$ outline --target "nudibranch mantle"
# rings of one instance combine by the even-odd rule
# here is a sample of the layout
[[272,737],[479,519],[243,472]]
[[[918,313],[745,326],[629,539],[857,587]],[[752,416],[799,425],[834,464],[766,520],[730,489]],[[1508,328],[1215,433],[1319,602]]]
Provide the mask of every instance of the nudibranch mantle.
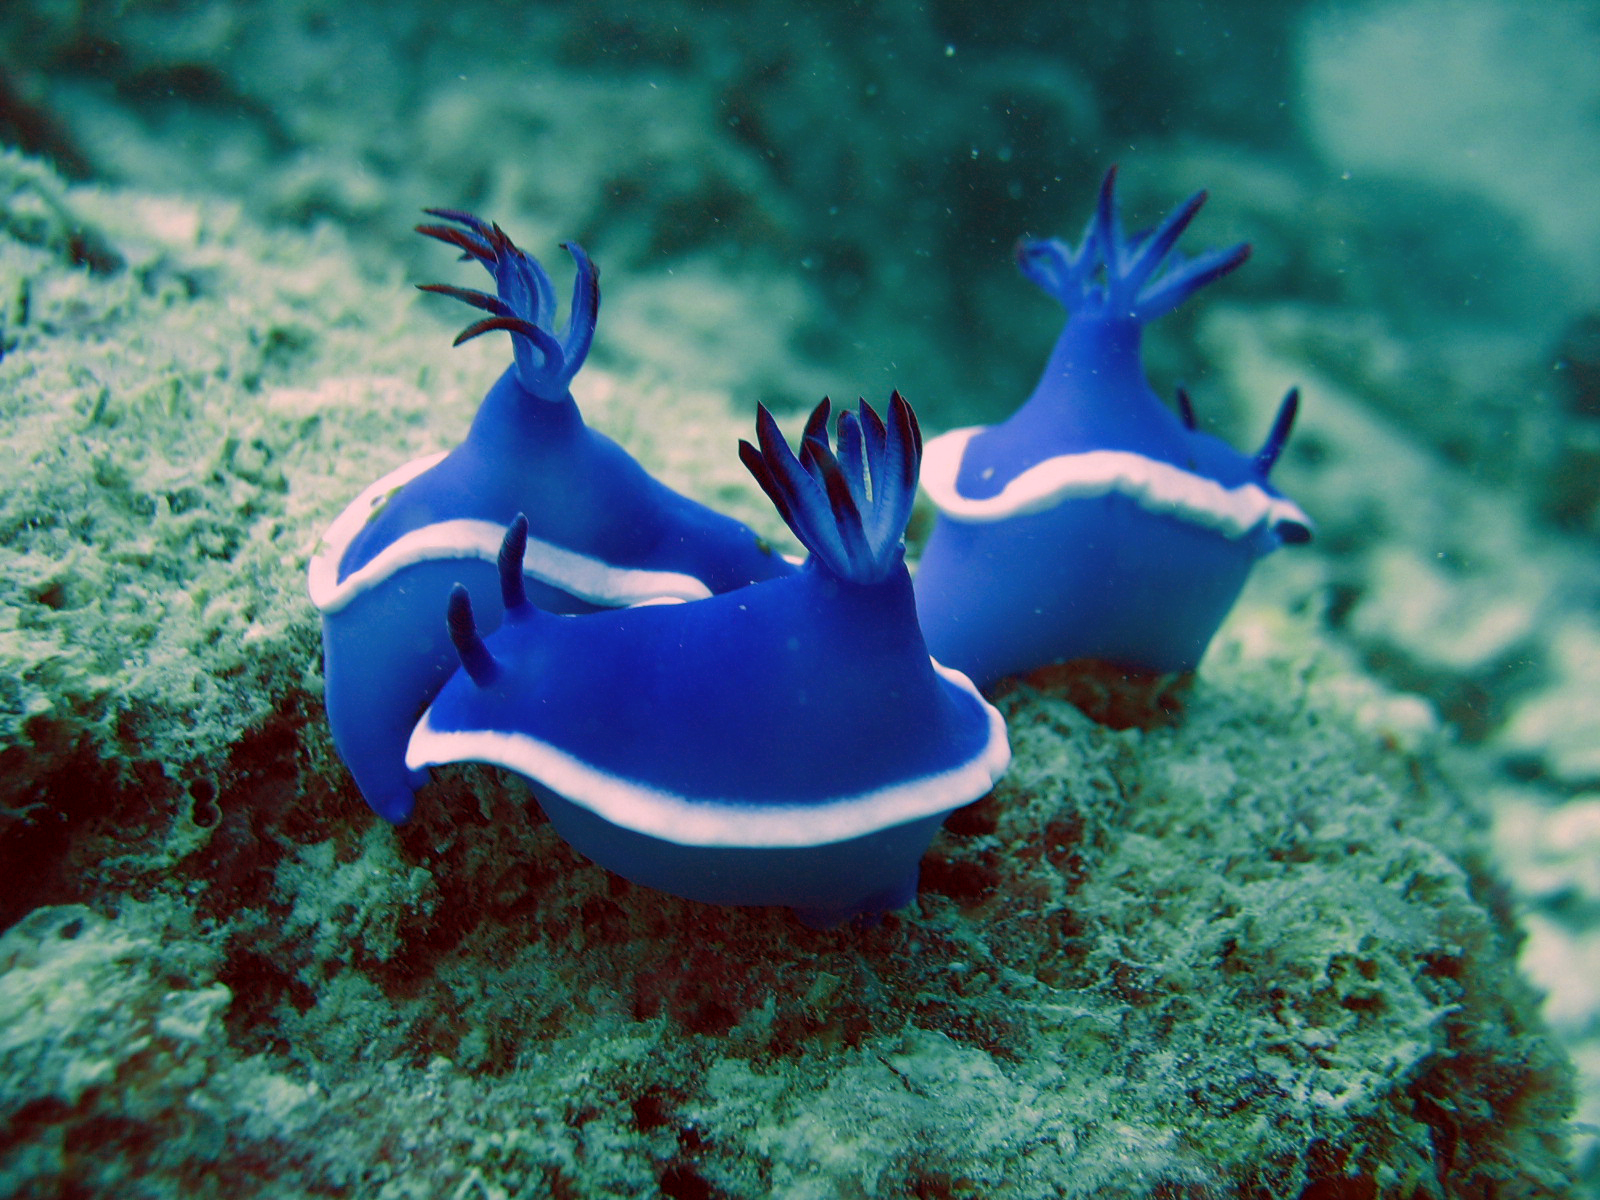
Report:
[[[342,579],[339,573],[351,543],[398,490],[445,459],[444,451],[409,462],[369,486],[331,525],[310,565],[309,590],[314,604],[322,614],[335,613],[406,568],[437,560],[453,561],[476,558],[487,564],[496,564],[505,528],[486,520],[465,518],[435,522],[404,534]],[[621,607],[663,598],[698,599],[714,594],[702,580],[688,573],[616,566],[550,542],[531,538],[523,572],[528,579],[594,607]]]
[[926,445],[921,485],[940,512],[967,523],[987,523],[1049,510],[1064,500],[1095,498],[1115,493],[1131,499],[1142,509],[1212,529],[1230,540],[1307,520],[1297,505],[1251,481],[1232,487],[1160,461],[1124,451],[1101,450],[1057,456],[1027,468],[1009,480],[997,495],[979,498],[962,494],[957,481],[968,442],[986,427],[967,427],[947,432]]
[[1076,250],[1061,241],[1024,241],[1017,252],[1023,273],[1062,302],[1070,314],[1034,394],[998,426],[955,429],[928,443],[922,483],[939,513],[915,577],[919,615],[932,654],[986,687],[1000,678],[1053,662],[1089,657],[1159,673],[1194,669],[1258,556],[1310,537],[1310,519],[1267,478],[1287,439],[1299,403],[1296,391],[1287,396],[1261,449],[1250,456],[1197,429],[1186,396],[1180,392],[1178,414],[1161,402],[1145,379],[1140,357],[1141,327],[1247,259],[1248,246],[1235,246],[1184,260],[1173,247],[1206,198],[1195,194],[1146,235],[1127,237],[1115,209],[1114,170],[1106,175],[1095,214]]
[[331,525],[308,569],[308,591],[322,615],[327,713],[336,745],[370,806],[391,823],[407,820],[425,773],[406,768],[403,754],[415,722],[458,664],[439,613],[457,583],[479,600],[480,620],[491,630],[500,620],[497,556],[506,523],[522,512],[534,525],[524,582],[535,603],[556,612],[584,612],[664,597],[691,600],[794,572],[794,568],[744,525],[676,493],[652,477],[614,441],[586,427],[568,388],[592,344],[599,301],[598,272],[579,246],[568,246],[577,268],[568,321],[557,335],[555,288],[540,263],[517,248],[499,228],[452,210],[428,210],[448,223],[418,227],[480,262],[495,277],[496,295],[443,285],[425,286],[489,313],[462,332],[456,344],[497,329],[511,334],[514,362],[485,395],[466,438],[455,449],[404,464],[363,491]]
[[[408,760],[415,765],[460,761],[492,762],[531,778],[621,827],[686,846],[803,847],[856,838],[896,824],[950,811],[990,790],[1007,740],[1002,720],[963,675],[928,661],[944,688],[924,689],[922,680],[894,678],[903,661],[899,645],[884,654],[881,617],[826,642],[814,631],[819,606],[855,607],[812,571],[763,585],[757,597],[725,595],[694,604],[652,606],[567,619],[530,609],[525,624],[514,618],[486,641],[505,674],[489,689],[450,684],[413,733]],[[696,682],[712,653],[728,664],[759,658],[769,663],[759,674],[722,675],[717,693]],[[888,722],[927,734],[898,746],[884,734]],[[454,727],[478,719],[517,723],[518,728]],[[911,611],[909,586],[892,606],[897,617]],[[831,665],[824,677],[809,660],[821,653]],[[985,714],[983,726],[964,719],[971,711]]]
[[541,611],[520,595],[523,522],[512,523],[502,555],[504,624],[482,637],[464,593],[452,596],[448,622],[462,666],[415,728],[406,761],[413,769],[462,759],[495,763],[529,777],[558,833],[594,860],[638,883],[713,903],[787,905],[816,925],[902,905],[914,896],[917,864],[944,815],[986,793],[1010,762],[1004,721],[964,676],[931,660],[919,630],[901,542],[914,491],[920,440],[909,405],[895,396],[886,426],[868,406],[841,416],[837,458],[826,442],[827,402],[812,415],[797,459],[763,408],[758,417],[759,450],[743,443],[741,454],[812,557],[799,573],[702,600],[566,617]]

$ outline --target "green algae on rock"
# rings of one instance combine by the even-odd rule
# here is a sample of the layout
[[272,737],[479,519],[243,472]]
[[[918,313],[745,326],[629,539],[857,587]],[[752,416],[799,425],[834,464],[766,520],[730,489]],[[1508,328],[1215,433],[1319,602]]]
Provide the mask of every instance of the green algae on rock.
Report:
[[[1113,731],[1045,689],[1007,694],[1016,765],[992,797],[954,815],[932,849],[917,909],[862,930],[808,932],[780,913],[703,907],[632,888],[564,848],[516,782],[477,768],[442,772],[421,820],[398,832],[374,825],[329,754],[319,712],[314,615],[299,589],[316,531],[365,479],[458,436],[493,356],[456,353],[396,277],[365,277],[336,236],[264,232],[224,206],[61,187],[14,157],[31,182],[10,192],[0,236],[6,356],[0,367],[4,468],[4,813],[0,827],[10,927],[0,949],[0,1191],[94,1195],[667,1196],[1570,1196],[1562,1149],[1569,1072],[1511,967],[1516,935],[1481,849],[1478,817],[1442,772],[1427,709],[1372,682],[1282,599],[1248,594],[1170,719]],[[744,422],[720,394],[606,379],[584,410],[676,486],[759,522],[764,508],[730,451]],[[103,272],[74,262],[74,222],[116,256]]]

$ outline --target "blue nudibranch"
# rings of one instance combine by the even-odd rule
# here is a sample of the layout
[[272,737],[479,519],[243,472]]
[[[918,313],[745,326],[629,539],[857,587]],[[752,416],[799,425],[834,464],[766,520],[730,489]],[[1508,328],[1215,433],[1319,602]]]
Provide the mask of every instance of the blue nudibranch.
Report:
[[418,717],[458,664],[439,614],[453,585],[462,582],[478,601],[479,618],[488,629],[500,622],[496,561],[505,525],[521,512],[528,517],[526,588],[533,602],[556,612],[580,612],[667,597],[694,599],[787,574],[795,569],[746,527],[659,484],[615,442],[586,427],[568,389],[593,340],[599,301],[598,271],[578,245],[566,246],[577,266],[569,318],[559,337],[554,331],[556,295],[548,273],[499,229],[465,213],[440,209],[427,212],[449,223],[419,226],[419,232],[457,247],[490,270],[496,295],[439,284],[423,288],[471,303],[489,314],[460,333],[456,345],[494,329],[510,333],[515,361],[486,395],[465,440],[455,450],[410,462],[373,483],[333,522],[309,568],[309,589],[323,619],[327,711],[335,743],[371,807],[391,823],[406,820],[425,775],[404,765],[405,746]]
[[758,448],[741,442],[740,455],[811,557],[798,573],[706,599],[571,616],[545,612],[528,601],[520,568],[527,528],[519,517],[507,532],[499,564],[505,623],[484,638],[464,588],[451,594],[446,621],[462,666],[415,727],[406,760],[410,768],[466,760],[498,764],[528,777],[558,832],[589,858],[640,884],[711,903],[787,906],[819,926],[911,902],[920,858],[945,814],[987,792],[1010,761],[1004,722],[965,676],[931,661],[919,630],[902,541],[916,486],[921,440],[912,410],[896,392],[885,423],[867,404],[840,416],[836,454],[827,441],[828,401],[807,422],[797,459],[765,408],[758,410]]
[[1310,519],[1267,480],[1292,425],[1299,397],[1290,391],[1261,450],[1250,456],[1197,429],[1185,395],[1176,415],[1158,399],[1144,376],[1140,356],[1141,327],[1246,260],[1250,248],[1242,244],[1184,260],[1173,247],[1206,198],[1198,192],[1149,233],[1127,237],[1116,211],[1113,168],[1102,185],[1097,208],[1076,251],[1060,240],[1024,241],[1017,251],[1022,273],[1063,303],[1070,316],[1034,393],[1012,416],[995,427],[957,429],[929,442],[921,481],[939,512],[916,575],[916,599],[924,633],[935,657],[986,687],[999,678],[1055,662],[1087,657],[1162,673],[1194,669],[1257,559],[1280,545],[1309,539]]

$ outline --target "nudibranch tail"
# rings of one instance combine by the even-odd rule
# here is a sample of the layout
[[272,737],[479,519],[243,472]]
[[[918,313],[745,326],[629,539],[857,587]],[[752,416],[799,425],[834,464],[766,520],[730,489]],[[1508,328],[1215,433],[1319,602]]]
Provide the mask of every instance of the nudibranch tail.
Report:
[[769,410],[758,405],[756,446],[741,440],[740,457],[796,536],[826,569],[843,580],[862,584],[882,581],[901,559],[904,532],[914,500],[922,450],[921,432],[910,406],[898,391],[892,393],[886,422],[862,399],[856,412],[840,413],[836,455],[826,437],[830,403],[826,398],[812,412],[802,435],[798,457],[789,447]]
[[1122,228],[1114,192],[1116,167],[1109,169],[1102,183],[1097,208],[1077,249],[1059,239],[1023,239],[1016,249],[1018,264],[1024,275],[1072,311],[1148,322],[1176,308],[1194,292],[1241,265],[1250,255],[1248,243],[1209,251],[1188,260],[1174,250],[1175,244],[1206,200],[1206,192],[1197,192],[1172,211],[1154,230],[1129,237]]
[[496,294],[441,284],[419,285],[421,290],[452,297],[491,314],[465,328],[454,341],[455,346],[491,331],[502,330],[511,334],[518,379],[526,390],[543,399],[560,400],[585,360],[593,341],[599,303],[599,270],[576,243],[562,244],[576,264],[576,275],[567,324],[558,336],[554,331],[556,307],[554,286],[540,262],[517,247],[500,227],[458,210],[431,207],[424,212],[464,227],[419,224],[416,231],[461,249],[464,257],[478,260],[495,279]]

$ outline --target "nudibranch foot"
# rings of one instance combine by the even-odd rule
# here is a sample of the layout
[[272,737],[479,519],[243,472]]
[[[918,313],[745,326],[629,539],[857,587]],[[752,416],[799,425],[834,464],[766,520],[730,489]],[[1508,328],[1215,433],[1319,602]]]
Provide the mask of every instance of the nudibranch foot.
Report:
[[597,863],[644,885],[712,903],[790,906],[809,920],[828,923],[911,897],[920,857],[944,815],[988,792],[1010,759],[1003,719],[964,676],[931,660],[918,627],[902,541],[920,455],[920,438],[910,406],[896,395],[886,424],[866,405],[841,417],[837,449],[827,441],[827,403],[817,406],[796,456],[763,409],[754,445],[740,453],[812,556],[800,572],[701,600],[566,617],[539,611],[522,597],[521,519],[507,530],[500,568],[503,624],[485,637],[471,616],[478,599],[456,591],[443,619],[462,669],[442,690],[413,732],[405,762],[412,769],[466,759],[497,764],[531,779],[558,831]]
[[1010,417],[996,426],[953,430],[928,443],[921,482],[939,512],[915,580],[919,613],[932,654],[987,687],[1001,677],[1054,662],[1086,658],[1165,673],[1193,670],[1258,556],[1310,537],[1310,521],[1269,479],[1299,409],[1298,391],[1288,394],[1260,451],[1247,456],[1199,429],[1188,395],[1180,391],[1176,413],[1161,402],[1144,376],[1139,350],[1142,326],[1245,261],[1249,248],[1241,244],[1183,260],[1174,246],[1205,200],[1204,192],[1191,196],[1146,235],[1126,236],[1115,205],[1115,169],[1105,177],[1094,214],[1077,248],[1056,240],[1024,242],[1018,252],[1023,272],[1066,306],[1069,316],[1033,395]]
[[[915,900],[920,861],[944,817],[936,814],[863,836],[817,846],[764,848],[685,846],[620,827],[534,781],[533,790],[551,824],[564,840],[586,857],[634,883],[698,902],[723,905],[789,907],[803,924],[815,929],[830,929],[859,916],[869,917],[910,905]],[[893,883],[866,891],[841,887],[841,880],[887,881]]]
[[555,289],[541,264],[515,246],[499,227],[452,209],[428,210],[445,223],[420,228],[486,266],[496,281],[494,294],[436,284],[424,289],[462,300],[490,316],[466,328],[456,343],[496,329],[510,333],[515,361],[487,393],[464,441],[453,450],[406,463],[369,487],[334,521],[309,567],[309,591],[323,618],[327,707],[335,742],[364,796],[389,821],[405,820],[423,774],[404,767],[405,748],[415,722],[460,662],[439,616],[454,585],[461,584],[474,599],[485,632],[501,621],[496,565],[506,525],[519,512],[529,520],[522,562],[524,599],[550,611],[580,613],[664,598],[695,599],[794,572],[794,568],[747,527],[660,484],[616,443],[586,426],[567,387],[591,346],[599,303],[598,273],[580,247],[568,246],[577,270],[570,315],[558,333]]

